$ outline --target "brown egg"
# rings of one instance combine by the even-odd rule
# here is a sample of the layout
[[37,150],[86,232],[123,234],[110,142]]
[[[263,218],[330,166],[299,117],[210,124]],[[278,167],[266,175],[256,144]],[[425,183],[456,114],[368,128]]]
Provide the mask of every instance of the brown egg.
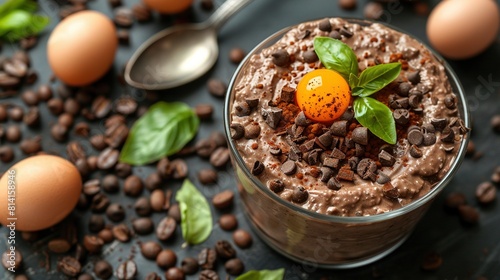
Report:
[[69,16],[60,22],[53,30],[47,44],[47,54],[49,63],[56,76],[66,84],[74,86],[80,86],[87,85],[99,79],[109,70],[113,63],[118,44],[116,29],[112,21],[108,17],[101,13],[94,11],[81,11]]
[[500,22],[499,10],[495,1],[489,0],[447,0],[439,3],[430,14],[427,24],[427,35],[432,46],[445,57],[452,59],[464,59],[472,57],[484,51],[495,39],[499,30]]
[[143,1],[146,5],[152,9],[164,14],[176,14],[188,9],[191,5],[193,1],[194,0],[143,0]]
[[74,208],[77,203],[82,187],[82,180],[80,174],[74,165],[70,162],[60,157],[49,155],[39,155],[24,159],[8,169],[0,179],[0,201],[2,201],[0,208],[0,223],[7,226],[14,221],[16,230],[27,231],[34,231],[47,228],[56,224],[65,218]]

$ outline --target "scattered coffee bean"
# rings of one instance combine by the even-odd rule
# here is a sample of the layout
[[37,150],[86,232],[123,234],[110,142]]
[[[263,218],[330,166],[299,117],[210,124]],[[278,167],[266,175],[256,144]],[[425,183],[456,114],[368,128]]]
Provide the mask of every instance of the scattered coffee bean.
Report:
[[85,178],[92,170],[89,165],[87,159],[83,158],[79,158],[75,163],[75,165],[77,168],[82,177]]
[[232,214],[223,214],[219,219],[219,224],[221,228],[222,229],[226,231],[231,231],[237,228],[238,224],[236,216]]
[[98,260],[94,265],[94,272],[97,277],[103,279],[108,279],[112,276],[113,272],[113,268],[109,262],[105,260]]
[[167,269],[176,265],[177,261],[177,257],[174,251],[173,251],[169,249],[164,249],[157,255],[156,262],[159,267],[165,269]]
[[[87,273],[83,273],[79,275],[77,279],[78,280],[94,280],[94,277],[91,275]],[[19,279],[14,279],[17,280]],[[27,280],[27,278],[25,279]]]
[[137,267],[134,261],[130,260],[127,260],[119,265],[115,272],[115,276],[120,280],[132,280],[136,278],[137,272]]
[[24,116],[23,121],[27,126],[32,128],[38,126],[40,123],[40,113],[38,107],[32,107],[30,108],[29,108],[27,113]]
[[494,132],[499,133],[500,133],[500,115],[496,115],[492,117],[490,123],[492,128]]
[[48,248],[51,252],[60,254],[68,252],[71,248],[71,244],[64,238],[54,238],[50,240],[47,245]]
[[199,267],[198,262],[195,258],[189,257],[185,257],[181,262],[181,268],[186,275],[191,275],[195,274],[198,271]]
[[436,252],[428,252],[424,257],[423,261],[421,265],[421,268],[426,271],[434,271],[441,267],[443,261],[440,255]]
[[200,182],[201,183],[205,185],[213,184],[217,182],[218,175],[216,171],[212,169],[206,168],[205,169],[201,169],[198,173],[198,179]]
[[214,269],[216,266],[217,259],[217,255],[216,250],[208,248],[204,248],[198,255],[198,262],[199,266],[203,269]]
[[131,9],[124,7],[119,7],[114,10],[114,21],[118,26],[128,28],[132,26],[133,22],[133,14]]
[[225,209],[233,205],[234,195],[233,191],[229,190],[225,190],[215,195],[212,200],[214,207],[220,210]]
[[357,4],[357,0],[339,0],[339,5],[342,9],[347,10],[352,10],[356,8]]
[[473,225],[478,223],[480,218],[480,217],[479,213],[477,209],[471,206],[467,205],[462,205],[458,206],[458,211],[460,219],[465,223],[469,225]]
[[283,49],[279,49],[272,54],[273,59],[272,60],[275,65],[279,67],[284,67],[288,66],[290,61],[290,57],[289,53],[285,50]]
[[85,248],[88,252],[92,254],[96,254],[100,253],[104,244],[104,242],[100,237],[91,235],[85,235],[84,237],[83,244]]
[[156,189],[151,193],[150,200],[150,204],[153,211],[159,212],[165,210],[164,208],[163,208],[165,204],[166,198],[164,191],[161,189]]
[[20,251],[16,250],[14,251],[15,255],[14,265],[13,266],[10,262],[10,258],[9,254],[12,252],[10,250],[6,250],[2,255],[1,257],[1,261],[4,268],[7,269],[10,267],[14,267],[14,268],[16,271],[21,269],[23,258],[22,254]]
[[53,95],[53,93],[51,87],[47,84],[43,84],[42,86],[41,84],[37,90],[38,99],[42,101],[47,101],[51,99]]
[[180,209],[178,204],[176,203],[175,203],[171,205],[168,210],[167,215],[168,216],[172,218],[177,222],[175,223],[180,223],[181,219]]
[[111,243],[114,239],[113,233],[111,229],[107,228],[105,228],[98,232],[98,237],[102,239],[106,244],[109,243]]
[[125,217],[125,211],[123,207],[120,204],[116,203],[111,203],[106,210],[106,215],[108,218],[110,220],[114,222],[121,222]]
[[144,184],[147,190],[152,191],[159,188],[162,182],[162,179],[158,172],[152,172],[154,173],[150,173],[146,178],[144,182]]
[[37,94],[32,90],[27,90],[22,93],[21,98],[26,105],[29,106],[35,106],[39,103],[39,99]]
[[244,270],[244,265],[242,261],[238,258],[234,258],[229,260],[225,263],[225,269],[228,274],[235,276],[240,275]]
[[107,207],[108,207],[110,203],[110,199],[105,195],[102,193],[98,193],[92,198],[91,205],[91,209],[93,212],[100,213],[104,212]]
[[483,182],[476,187],[475,195],[477,200],[481,203],[483,204],[487,204],[491,203],[496,200],[496,195],[497,191],[495,186],[490,182]]
[[146,277],[145,280],[159,280],[163,279],[157,274],[158,273],[153,272],[149,273]]
[[12,125],[8,127],[7,128],[5,132],[5,139],[9,142],[14,143],[19,142],[22,137],[22,133],[20,127],[17,125]]
[[202,270],[200,273],[199,279],[202,280],[218,280],[220,279],[218,274],[214,270],[208,269],[204,269],[206,270]]
[[75,162],[79,159],[84,159],[86,158],[86,154],[83,147],[79,142],[75,141],[72,141],[67,145],[66,150],[69,160],[74,163]]
[[82,268],[80,262],[76,259],[72,257],[68,256],[64,256],[57,264],[57,268],[65,275],[69,277],[75,277],[79,274],[80,274]]
[[51,135],[54,140],[58,142],[64,142],[67,140],[68,134],[68,128],[58,123],[55,123],[51,128]]
[[324,19],[319,22],[318,27],[321,31],[330,32],[331,30],[331,24],[329,19]]
[[54,115],[60,115],[64,110],[64,103],[62,99],[60,98],[52,98],[48,101],[47,105],[50,112]]
[[42,150],[41,141],[41,137],[39,136],[35,136],[37,137],[22,140],[19,147],[24,154],[29,155],[37,153]]
[[12,161],[14,158],[15,157],[13,148],[10,146],[4,145],[6,146],[0,146],[0,161],[4,162],[2,163],[7,163]]
[[83,137],[87,138],[89,136],[90,132],[90,126],[88,123],[84,122],[80,122],[76,124],[74,128],[75,134],[77,136]]
[[216,168],[221,168],[225,166],[226,166],[230,159],[229,149],[224,147],[220,147],[216,149],[215,149],[213,153],[210,156],[210,163]]
[[75,99],[71,98],[69,98],[64,101],[64,112],[68,113],[74,116],[78,114],[79,114],[81,107],[80,109],[80,105]]
[[136,234],[137,233],[139,235],[146,235],[153,232],[154,228],[154,224],[152,220],[149,218],[138,218],[134,220],[133,219],[132,226]]
[[215,250],[217,254],[217,256],[222,258],[223,259],[230,259],[235,257],[236,256],[236,252],[232,246],[228,241],[224,240],[220,240],[216,242],[215,246]]
[[246,55],[245,51],[241,48],[233,48],[230,50],[229,57],[230,61],[235,64],[239,64],[245,57]]
[[143,256],[147,259],[152,260],[156,260],[157,257],[162,250],[162,247],[157,242],[151,241],[147,241],[149,242],[145,242],[140,245],[140,249]]
[[96,118],[100,119],[105,117],[111,112],[112,108],[112,104],[110,100],[109,99],[102,96],[97,96],[94,100],[91,106],[91,111],[95,116]]
[[250,247],[252,244],[253,240],[251,235],[246,231],[242,229],[237,229],[232,235],[234,243],[240,248],[244,249]]
[[108,170],[112,168],[117,164],[119,157],[120,152],[110,147],[108,147],[101,152],[98,157],[97,164],[97,168],[101,169],[102,170]]
[[138,3],[133,5],[132,10],[133,15],[138,22],[146,22],[151,20],[151,12],[149,8],[145,5],[141,3]]
[[124,224],[120,224],[113,227],[112,230],[114,238],[121,242],[127,242],[130,240],[131,234],[130,229]]
[[88,196],[93,196],[99,193],[100,191],[100,183],[99,179],[92,179],[85,182],[84,181],[83,188],[83,193]]
[[109,174],[105,176],[104,176],[102,180],[101,181],[101,186],[103,190],[109,193],[114,193],[118,191],[120,187],[119,182],[119,180],[117,176],[113,174]]
[[175,179],[183,179],[187,177],[188,173],[188,168],[187,164],[184,160],[180,159],[176,159],[170,162],[170,173],[172,178]]
[[164,217],[158,224],[156,228],[156,235],[159,240],[164,241],[168,240],[173,237],[177,226],[175,220],[171,217]]
[[365,5],[364,10],[364,17],[368,19],[376,20],[380,18],[384,13],[384,9],[382,5],[380,3],[376,2],[369,2]]
[[92,214],[89,219],[88,222],[88,227],[90,232],[96,233],[100,231],[104,228],[105,224],[104,218],[100,215],[98,215]]
[[185,278],[185,276],[183,270],[179,268],[175,267],[170,267],[165,273],[166,280],[184,280]]
[[196,114],[200,120],[207,120],[211,119],[213,114],[214,110],[213,106],[210,104],[199,104],[195,106],[194,110]]
[[10,108],[10,110],[8,110],[8,114],[10,119],[17,122],[22,121],[23,117],[24,117],[24,113],[23,108],[22,108],[18,106],[13,106],[15,107]]
[[144,197],[139,197],[134,205],[134,208],[138,216],[148,216],[151,214],[152,210],[150,203],[148,198]]
[[217,79],[210,79],[207,84],[207,86],[209,93],[216,97],[224,97],[226,93],[227,89],[227,85],[221,80]]
[[101,151],[107,147],[107,145],[105,141],[104,135],[100,134],[96,134],[98,135],[95,135],[90,138],[90,142],[91,144],[96,150]]
[[457,210],[459,206],[468,204],[467,203],[466,198],[464,194],[459,192],[452,192],[446,197],[445,202],[445,207],[447,207],[447,209],[455,211]]
[[25,77],[27,73],[28,67],[25,62],[19,59],[14,58],[9,60],[8,60],[3,63],[3,70],[8,74],[14,77],[21,78]]

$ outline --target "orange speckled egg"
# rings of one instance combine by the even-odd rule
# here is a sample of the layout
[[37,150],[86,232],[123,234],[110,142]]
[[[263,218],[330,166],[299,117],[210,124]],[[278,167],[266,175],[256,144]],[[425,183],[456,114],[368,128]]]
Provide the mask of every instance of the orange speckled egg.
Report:
[[[16,230],[27,231],[35,231],[48,228],[56,224],[65,218],[74,208],[78,201],[82,187],[82,180],[80,174],[74,165],[70,162],[58,156],[46,155],[39,155],[27,158],[17,163],[5,172],[0,179],[0,201],[2,201],[0,209],[0,223],[7,225],[11,222],[15,222],[15,226]],[[17,218],[16,220],[8,219],[10,218]]]
[[452,59],[464,59],[472,57],[482,52],[496,39],[500,25],[500,19],[499,10],[495,0],[447,0],[439,3],[430,14],[427,24],[427,35],[432,46],[445,57]]
[[116,29],[112,21],[108,17],[101,13],[94,11],[82,11],[67,17],[58,24],[53,31],[47,43],[47,49],[48,61],[54,73],[60,80],[69,85],[74,86],[80,86],[87,85],[99,79],[109,70],[113,63],[118,44]]
[[159,13],[166,14],[176,14],[188,9],[191,5],[193,1],[194,0],[143,0],[144,3],[149,7],[154,10],[158,11]]

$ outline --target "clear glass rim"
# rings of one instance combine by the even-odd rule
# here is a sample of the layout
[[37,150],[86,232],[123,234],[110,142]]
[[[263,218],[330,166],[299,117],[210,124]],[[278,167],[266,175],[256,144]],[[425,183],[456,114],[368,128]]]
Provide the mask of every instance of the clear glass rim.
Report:
[[[347,217],[324,214],[308,210],[283,199],[270,190],[257,178],[251,174],[243,160],[239,154],[231,137],[230,126],[231,122],[230,115],[230,105],[232,90],[243,67],[245,67],[250,57],[264,47],[275,42],[291,29],[296,27],[301,24],[296,24],[279,30],[262,41],[247,54],[234,73],[229,84],[225,100],[224,111],[224,128],[228,141],[228,145],[231,152],[236,163],[250,181],[273,200],[278,203],[305,216],[329,222],[340,223],[368,223],[382,221],[397,217],[414,210],[425,204],[434,198],[451,180],[459,168],[465,155],[468,142],[470,137],[469,133],[465,134],[456,157],[447,173],[442,180],[435,185],[427,194],[407,205],[395,210],[384,213],[368,216],[351,216]],[[380,24],[407,35],[414,39],[430,50],[433,55],[444,65],[449,81],[459,100],[459,111],[465,123],[466,127],[470,127],[470,119],[465,92],[456,74],[445,60],[431,48],[411,34],[389,24],[362,19],[336,17],[344,20],[362,25]]]

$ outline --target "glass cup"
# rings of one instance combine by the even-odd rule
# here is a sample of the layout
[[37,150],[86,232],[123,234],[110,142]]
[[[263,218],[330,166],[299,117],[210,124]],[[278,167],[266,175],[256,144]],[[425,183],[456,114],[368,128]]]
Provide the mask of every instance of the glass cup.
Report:
[[[252,174],[239,154],[230,136],[231,110],[234,99],[233,88],[237,83],[244,68],[248,65],[249,57],[272,45],[288,31],[297,26],[290,26],[272,35],[264,40],[251,51],[237,69],[230,83],[226,99],[224,116],[225,130],[229,143],[231,158],[238,182],[238,190],[244,206],[244,210],[256,233],[274,250],[295,261],[308,263],[315,266],[325,268],[351,268],[361,266],[375,261],[389,254],[404,242],[412,232],[415,226],[425,213],[435,198],[451,180],[463,160],[469,138],[468,134],[464,135],[457,155],[445,176],[424,196],[401,208],[386,213],[369,216],[353,217],[345,217],[322,214],[310,211],[289,202],[279,197]],[[458,99],[458,110],[467,128],[471,126],[464,91],[456,75],[450,67],[439,55],[432,53],[444,64],[451,86]],[[371,24],[372,22],[364,20],[348,20],[361,25]],[[404,34],[405,32],[391,26],[385,25]]]

